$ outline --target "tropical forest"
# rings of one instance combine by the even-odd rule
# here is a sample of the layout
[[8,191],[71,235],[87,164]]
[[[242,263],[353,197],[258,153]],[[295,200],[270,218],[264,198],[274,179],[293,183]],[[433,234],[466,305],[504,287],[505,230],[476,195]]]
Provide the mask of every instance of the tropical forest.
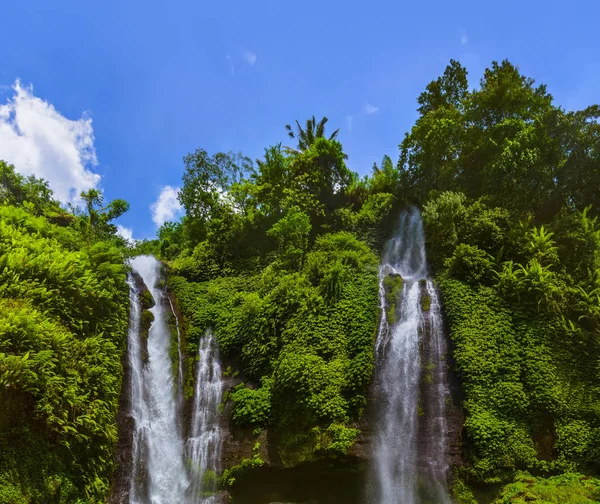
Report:
[[0,161],[0,504],[225,504],[417,504],[600,503],[600,105],[572,111],[557,103],[544,84],[532,80],[510,61],[492,62],[470,87],[466,66],[452,59],[440,76],[430,81],[415,99],[416,120],[408,132],[398,131],[398,150],[374,162],[368,176],[353,172],[336,126],[318,113],[278,126],[282,142],[267,146],[257,160],[238,152],[206,151],[201,144],[182,158],[178,199],[183,215],[163,223],[154,239],[128,240],[117,232],[116,220],[131,209],[124,199],[107,200],[100,188],[83,191],[73,205],[60,202],[45,179],[21,173],[19,166]]

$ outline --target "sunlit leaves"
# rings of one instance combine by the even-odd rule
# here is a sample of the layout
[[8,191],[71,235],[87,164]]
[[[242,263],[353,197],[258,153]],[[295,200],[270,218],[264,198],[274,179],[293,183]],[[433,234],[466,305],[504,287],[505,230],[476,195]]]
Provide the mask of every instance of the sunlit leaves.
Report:
[[[124,349],[128,314],[128,293],[122,252],[111,243],[98,241],[89,247],[83,236],[72,229],[55,226],[42,217],[35,217],[23,209],[0,205],[0,402],[9,406],[0,413],[0,425],[12,432],[15,440],[0,437],[0,453],[12,454],[16,448],[12,443],[32,445],[42,444],[47,455],[40,457],[36,472],[53,474],[61,482],[60,493],[86,495],[90,503],[102,498],[107,490],[112,463],[112,452],[117,435],[115,420],[121,383],[121,355]],[[32,482],[31,487],[23,486],[23,492],[40,492],[44,499],[51,499],[59,487],[45,489]],[[29,473],[32,469],[25,469],[25,455],[13,470]],[[0,477],[4,468],[4,459],[0,454]]]

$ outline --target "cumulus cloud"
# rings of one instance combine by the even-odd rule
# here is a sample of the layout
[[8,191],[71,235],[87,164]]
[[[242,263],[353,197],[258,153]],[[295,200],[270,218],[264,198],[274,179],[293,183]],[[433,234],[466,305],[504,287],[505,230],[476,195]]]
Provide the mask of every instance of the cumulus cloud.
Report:
[[164,222],[172,220],[181,213],[182,207],[177,198],[179,188],[175,188],[171,186],[164,186],[161,191],[157,201],[150,206],[153,221],[159,228]]
[[363,112],[368,115],[371,115],[377,113],[379,110],[379,108],[368,103],[363,107]]
[[460,33],[460,40],[462,45],[466,45],[468,42],[468,38],[467,34],[465,30],[461,30]]
[[127,241],[131,243],[136,242],[133,238],[132,231],[132,229],[119,225],[117,225],[117,234],[124,238]]
[[0,159],[14,165],[16,170],[23,175],[33,175],[47,180],[57,199],[64,203],[78,201],[78,196],[81,191],[97,187],[100,181],[100,176],[89,169],[97,164],[91,117],[84,113],[80,119],[68,119],[55,109],[53,105],[33,94],[33,87],[24,87],[18,79],[12,87],[12,94],[4,104],[0,104]]
[[257,61],[257,55],[253,51],[247,50],[246,50],[243,55],[244,59],[249,65],[253,66]]

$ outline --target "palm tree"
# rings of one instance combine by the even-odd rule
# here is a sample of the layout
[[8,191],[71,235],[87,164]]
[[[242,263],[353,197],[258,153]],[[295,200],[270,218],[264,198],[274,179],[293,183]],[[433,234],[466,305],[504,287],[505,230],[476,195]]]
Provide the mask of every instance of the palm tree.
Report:
[[[299,122],[296,119],[297,132],[293,131],[292,127],[288,123],[285,127],[290,138],[297,139],[298,143],[297,148],[285,147],[286,151],[293,153],[303,152],[309,148],[314,143],[317,138],[325,138],[324,131],[328,118],[324,117],[317,123],[314,114],[312,118],[307,120],[305,129],[303,129]],[[328,138],[329,140],[333,140],[338,136],[339,129],[337,129]]]

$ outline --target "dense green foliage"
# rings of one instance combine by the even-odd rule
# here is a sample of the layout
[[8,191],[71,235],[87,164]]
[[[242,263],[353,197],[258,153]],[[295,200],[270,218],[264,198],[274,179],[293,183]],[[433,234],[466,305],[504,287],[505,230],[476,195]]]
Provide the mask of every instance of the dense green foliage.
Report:
[[[456,247],[449,253],[439,279],[455,349],[454,355],[463,386],[467,416],[465,426],[473,479],[488,481],[506,478],[517,468],[545,473],[574,468],[597,472],[600,468],[600,387],[600,306],[597,299],[600,240],[596,223],[590,224],[586,213],[558,216],[552,224],[555,234],[542,227],[530,229],[522,224],[502,228],[497,219],[488,220],[488,236],[496,232],[495,245],[486,245],[484,240],[474,241],[463,232],[477,228],[470,220],[468,208],[461,203],[453,220],[456,230]],[[423,211],[427,226],[432,233],[443,232],[431,217],[430,209],[438,203],[434,199]],[[575,236],[587,249],[570,246]],[[582,269],[582,263],[590,264],[594,269]],[[569,219],[568,229],[563,222],[565,218]],[[448,199],[451,195],[447,193],[439,197]],[[478,220],[485,212],[474,214]]]
[[[171,276],[169,281],[177,294],[183,312],[188,314],[191,325],[188,330],[188,341],[197,342],[205,327],[214,327],[222,353],[238,358],[242,369],[252,388],[238,386],[231,394],[234,421],[240,425],[259,427],[275,426],[292,445],[313,437],[313,426],[347,423],[357,419],[366,401],[366,390],[373,367],[372,349],[377,319],[377,259],[371,251],[351,234],[344,232],[319,236],[311,251],[306,254],[303,268],[299,272],[286,270],[283,262],[275,262],[260,272],[250,276],[220,277],[211,281],[194,283],[180,276]],[[190,344],[189,351],[194,352],[194,346]]]
[[[420,118],[401,146],[401,188],[423,206],[429,260],[437,272],[454,349],[454,358],[464,394],[464,453],[467,463],[460,476],[467,482],[508,482],[516,470],[528,470],[535,474],[548,475],[567,470],[600,473],[600,218],[600,143],[599,110],[596,105],[581,112],[567,112],[554,105],[544,86],[537,86],[506,61],[486,70],[479,89],[467,91],[465,69],[453,61],[442,77],[431,83],[420,97]],[[566,502],[557,497],[546,502]]]
[[[222,354],[242,382],[227,393],[235,425],[257,433],[269,428],[284,466],[347,452],[358,433],[356,424],[363,410],[373,367],[373,348],[378,316],[377,254],[399,209],[411,203],[422,208],[429,262],[440,286],[465,413],[462,450],[464,466],[457,470],[454,491],[460,502],[473,502],[480,485],[506,485],[496,502],[597,502],[598,481],[579,475],[600,473],[600,109],[596,104],[581,111],[564,111],[546,90],[508,62],[492,63],[476,89],[468,90],[466,69],[453,60],[442,76],[429,84],[420,96],[417,122],[401,143],[398,165],[386,156],[364,179],[349,170],[336,132],[325,133],[326,118],[285,127],[295,146],[270,146],[256,163],[240,154],[195,151],[184,158],[183,186],[178,197],[187,214],[178,222],[164,223],[156,240],[140,242],[130,250],[111,222],[129,208],[121,199],[104,204],[101,193],[93,189],[81,194],[85,209],[60,207],[45,181],[18,175],[12,167],[0,162],[0,410],[0,502],[101,502],[108,492],[128,306],[123,257],[132,253],[155,253],[169,264],[169,283],[186,318],[186,353],[192,362],[207,328],[214,329]],[[384,285],[390,323],[398,316],[396,302],[403,279],[388,275]],[[230,484],[238,471],[262,465],[258,444],[254,455],[222,476]],[[186,366],[186,396],[192,391],[193,367]],[[424,293],[421,305],[427,310],[431,301]]]
[[94,205],[101,201],[100,195],[89,207],[92,213],[87,215],[61,209],[44,182],[32,177],[26,179],[15,173],[13,167],[0,162],[0,405],[0,503],[54,502],[103,502],[108,490],[113,466],[112,457],[117,435],[115,420],[121,385],[121,356],[125,346],[128,310],[128,296],[122,239],[116,237],[110,220],[127,207],[121,202],[112,202],[106,210],[97,210]]
[[421,202],[428,198],[430,191],[460,191],[473,200],[484,196],[489,206],[506,208],[515,214],[528,214],[549,219],[565,206],[581,210],[590,205],[594,214],[600,212],[600,183],[599,106],[593,105],[582,111],[568,113],[556,106],[544,85],[536,86],[533,79],[522,76],[516,67],[506,61],[495,63],[485,72],[478,89],[468,91],[466,69],[453,60],[442,76],[429,84],[419,98],[419,119],[401,144],[402,191]]
[[[453,60],[442,76],[429,84],[418,99],[419,119],[401,143],[397,167],[388,156],[363,180],[346,168],[344,153],[334,134],[325,135],[326,118],[286,127],[297,147],[270,147],[255,166],[240,154],[209,154],[201,150],[187,156],[181,200],[187,214],[180,223],[166,223],[159,233],[161,255],[171,263],[171,280],[188,318],[190,341],[195,343],[208,325],[214,327],[223,355],[237,359],[246,381],[230,393],[235,423],[260,429],[269,426],[283,434],[279,444],[285,462],[305,461],[305,453],[323,448],[323,432],[340,426],[348,432],[362,410],[372,369],[372,346],[377,314],[376,256],[389,231],[390,217],[410,202],[422,208],[430,264],[438,279],[447,316],[456,368],[463,390],[465,415],[463,454],[465,464],[457,476],[456,488],[510,482],[519,469],[546,476],[566,471],[600,472],[600,415],[600,107],[593,105],[582,111],[565,111],[554,103],[551,95],[507,61],[492,64],[476,89],[468,90],[466,69]],[[388,299],[395,299],[403,280],[389,277],[383,287]],[[345,434],[337,434],[345,449],[353,441]],[[398,316],[391,302],[388,319]],[[561,485],[552,479],[538,485]]]
[[536,502],[540,504],[581,503],[595,503],[600,502],[600,480],[578,474],[568,473],[546,479],[536,478],[526,473],[519,473],[515,479],[515,482],[506,486],[494,504],[503,504]]
[[209,326],[214,329],[222,355],[237,362],[245,382],[227,395],[233,404],[233,421],[240,426],[252,426],[255,431],[269,427],[280,437],[280,454],[285,463],[294,464],[324,450],[346,452],[358,432],[350,425],[357,420],[366,403],[366,393],[373,366],[373,349],[378,313],[377,257],[372,249],[382,242],[388,217],[397,198],[388,191],[392,186],[383,181],[389,171],[362,181],[345,166],[346,157],[334,135],[325,136],[326,117],[318,123],[312,118],[295,134],[288,128],[291,137],[299,140],[296,148],[270,147],[255,166],[241,155],[219,153],[211,157],[201,148],[184,159],[186,169],[180,199],[187,212],[181,223],[166,223],[159,232],[161,256],[170,261],[170,283],[188,320],[188,354],[195,355],[198,341]]

